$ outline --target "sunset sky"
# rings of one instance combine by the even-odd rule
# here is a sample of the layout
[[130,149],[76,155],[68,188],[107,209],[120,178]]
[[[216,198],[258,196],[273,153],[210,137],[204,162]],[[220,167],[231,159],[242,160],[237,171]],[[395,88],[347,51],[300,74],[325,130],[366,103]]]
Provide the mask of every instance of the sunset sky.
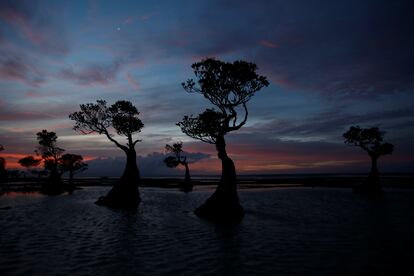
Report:
[[186,114],[198,114],[212,105],[200,95],[185,93],[180,83],[193,76],[191,64],[206,57],[214,57],[225,61],[244,60],[257,63],[260,74],[267,76],[271,84],[257,93],[248,104],[249,112],[248,122],[242,129],[227,136],[228,152],[233,159],[240,174],[283,173],[366,172],[369,168],[369,157],[361,150],[344,144],[342,135],[352,124],[364,127],[378,126],[386,132],[386,140],[395,145],[395,154],[381,158],[379,165],[382,172],[414,172],[414,37],[413,33],[414,17],[411,1],[102,1],[2,1],[0,5],[0,142],[6,149],[0,155],[6,158],[8,168],[17,168],[16,161],[27,154],[32,154],[37,144],[35,133],[44,129],[57,132],[59,143],[67,152],[81,154],[88,160],[91,169],[84,175],[120,175],[124,160],[123,152],[102,136],[93,135],[84,136],[74,132],[68,114],[78,110],[80,104],[103,99],[110,103],[123,99],[131,101],[139,110],[145,126],[139,136],[143,141],[136,146],[139,167],[144,176],[159,176],[180,173],[163,165],[164,144],[179,140],[184,142],[184,148],[196,162],[189,167],[196,174],[217,174],[221,168],[213,146],[186,137],[175,124]]

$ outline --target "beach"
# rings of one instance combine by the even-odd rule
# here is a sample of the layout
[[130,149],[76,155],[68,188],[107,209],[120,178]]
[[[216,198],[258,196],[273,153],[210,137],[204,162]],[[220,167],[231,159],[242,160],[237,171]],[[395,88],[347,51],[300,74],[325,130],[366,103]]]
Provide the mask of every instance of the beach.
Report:
[[410,275],[414,272],[410,263],[414,255],[412,251],[414,226],[414,189],[386,189],[383,197],[371,198],[355,195],[349,188],[313,188],[309,187],[253,188],[239,189],[239,197],[247,215],[239,225],[212,224],[195,216],[192,212],[214,191],[212,186],[196,187],[194,192],[186,194],[178,190],[148,187],[140,189],[143,201],[136,211],[125,211],[98,206],[93,203],[100,196],[105,194],[110,187],[90,186],[69,194],[46,196],[36,193],[6,193],[0,197],[0,207],[10,207],[0,210],[1,233],[0,238],[0,275],[22,274],[85,275],[89,274],[112,275],[136,274],[141,275],[372,275]]

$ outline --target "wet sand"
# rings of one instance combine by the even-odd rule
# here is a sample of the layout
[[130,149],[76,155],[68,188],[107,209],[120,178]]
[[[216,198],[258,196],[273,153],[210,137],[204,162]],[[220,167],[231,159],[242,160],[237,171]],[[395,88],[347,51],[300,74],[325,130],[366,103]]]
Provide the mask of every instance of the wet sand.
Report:
[[0,275],[24,274],[51,275],[86,275],[90,274],[109,275],[330,275],[414,275],[412,264],[414,240],[414,189],[388,189],[382,198],[372,199],[353,194],[350,189],[338,188],[316,188],[300,187],[241,189],[239,194],[246,213],[245,219],[237,226],[211,224],[196,217],[192,211],[212,193],[212,187],[204,186],[187,195],[175,189],[141,188],[143,201],[136,211],[121,211],[95,205],[93,201],[108,191],[109,187],[85,187],[71,195],[45,196],[35,193],[7,193],[0,197],[0,206],[9,206],[9,209],[0,210]]

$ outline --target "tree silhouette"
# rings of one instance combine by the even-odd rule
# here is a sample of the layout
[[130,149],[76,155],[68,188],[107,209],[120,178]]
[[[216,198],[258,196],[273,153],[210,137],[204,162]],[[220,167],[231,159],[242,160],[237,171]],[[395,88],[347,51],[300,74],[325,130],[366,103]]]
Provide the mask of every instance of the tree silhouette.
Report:
[[[269,85],[267,78],[256,73],[257,68],[255,64],[243,61],[237,61],[229,63],[209,58],[192,65],[197,80],[189,79],[186,83],[182,83],[183,88],[190,93],[200,93],[214,105],[216,109],[207,109],[196,117],[190,116],[184,116],[183,120],[177,124],[181,128],[182,132],[195,139],[215,145],[218,153],[218,157],[222,163],[222,171],[221,180],[215,192],[206,202],[195,210],[196,215],[215,221],[241,220],[245,213],[239,202],[237,191],[237,182],[235,166],[231,158],[227,155],[225,137],[227,133],[240,129],[247,121],[248,114],[247,103],[254,94],[262,88]],[[243,114],[241,120],[238,115]]]
[[43,130],[36,134],[39,145],[36,151],[37,155],[41,156],[46,170],[49,171],[49,176],[48,180],[42,186],[42,192],[49,194],[59,193],[63,191],[62,183],[61,178],[61,172],[59,169],[59,161],[62,155],[65,150],[57,146],[57,136],[55,132],[48,132],[47,130]]
[[[343,134],[346,144],[354,146],[358,146],[368,153],[371,159],[371,170],[367,182],[362,186],[360,190],[366,192],[380,192],[381,190],[379,179],[379,173],[377,165],[377,161],[380,156],[390,154],[393,152],[394,147],[391,143],[383,142],[383,139],[385,132],[380,131],[378,127],[374,127],[365,129],[358,126],[351,126],[349,130]],[[359,187],[355,190],[358,191]]]
[[191,182],[187,157],[182,155],[183,152],[182,147],[182,142],[177,142],[172,145],[172,146],[168,144],[164,147],[167,152],[174,154],[171,156],[169,156],[164,159],[164,162],[168,167],[173,168],[177,167],[179,165],[183,165],[185,168],[185,178],[184,183],[182,187],[183,192],[188,192],[192,191],[193,186]]
[[60,165],[61,169],[65,172],[65,171],[69,173],[69,183],[70,189],[73,189],[73,179],[75,174],[86,170],[88,166],[89,165],[83,162],[83,158],[81,155],[71,154],[67,153],[69,154],[64,154],[60,159]]
[[47,176],[48,174],[47,170],[31,170],[31,172],[32,174],[37,175],[37,176],[39,179],[43,177],[43,176]]
[[17,161],[23,167],[25,167],[30,173],[30,168],[39,166],[42,160],[40,159],[36,159],[32,156],[29,155],[29,156],[24,157]]
[[[96,203],[101,205],[105,205],[115,207],[136,207],[140,201],[138,186],[140,176],[136,161],[136,156],[135,145],[142,140],[137,139],[133,140],[133,135],[140,132],[144,125],[138,117],[139,113],[136,107],[129,101],[118,101],[109,107],[106,105],[106,101],[98,99],[96,103],[80,104],[80,111],[70,114],[69,118],[75,121],[74,130],[84,134],[88,134],[95,133],[104,135],[119,148],[125,152],[127,159],[125,169],[119,183],[115,184],[106,197],[101,197]],[[122,144],[115,139],[110,131],[114,129],[117,134],[126,137],[126,144]]]
[[[6,167],[6,162],[4,158],[2,157],[0,157],[0,180],[4,179],[4,177],[5,179],[7,174]],[[4,150],[3,144],[2,146],[0,143],[0,152]]]

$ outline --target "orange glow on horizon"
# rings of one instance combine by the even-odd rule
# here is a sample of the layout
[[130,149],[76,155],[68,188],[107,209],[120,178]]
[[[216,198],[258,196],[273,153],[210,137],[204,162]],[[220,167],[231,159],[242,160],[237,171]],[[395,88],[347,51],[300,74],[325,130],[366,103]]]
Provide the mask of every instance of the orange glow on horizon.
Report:
[[[20,159],[30,155],[31,154],[12,153],[0,153],[0,157],[4,158],[6,161],[6,169],[25,169],[25,168],[21,166],[18,162]],[[83,156],[83,160],[86,162],[96,159],[98,158],[94,156]],[[37,166],[40,167],[41,167],[41,165]]]

